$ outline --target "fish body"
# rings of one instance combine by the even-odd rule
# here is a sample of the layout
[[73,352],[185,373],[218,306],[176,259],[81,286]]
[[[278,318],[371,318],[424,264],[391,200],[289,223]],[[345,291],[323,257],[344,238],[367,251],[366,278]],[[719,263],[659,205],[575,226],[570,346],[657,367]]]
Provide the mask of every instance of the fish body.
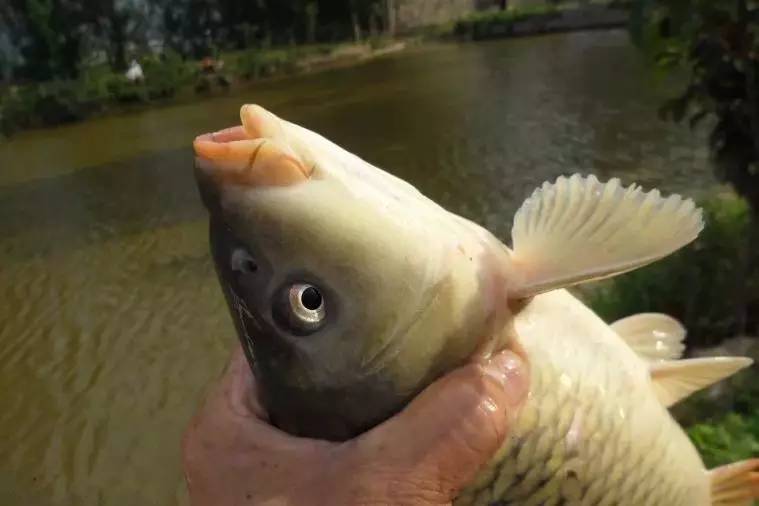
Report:
[[530,392],[503,447],[455,501],[461,505],[567,505],[739,506],[759,495],[759,459],[707,471],[695,449],[666,407],[752,363],[741,357],[681,360],[685,331],[678,322],[660,313],[635,315],[609,325],[564,289],[568,286],[621,274],[662,258],[692,241],[703,227],[701,213],[690,200],[611,181],[576,175],[542,185],[526,200],[514,218],[510,248],[485,229],[440,207],[406,182],[384,172],[311,131],[281,119],[258,106],[242,107],[242,125],[195,139],[198,186],[210,216],[211,249],[221,285],[272,422],[291,434],[334,440],[350,439],[397,413],[419,392],[449,370],[507,347],[524,356],[530,372]]
[[455,503],[463,505],[555,505],[559,504],[668,505],[707,506],[711,504],[708,474],[696,449],[653,392],[648,365],[610,327],[566,290],[555,290],[535,297],[514,316],[513,337],[523,348],[531,368],[530,394],[504,446],[474,483]]

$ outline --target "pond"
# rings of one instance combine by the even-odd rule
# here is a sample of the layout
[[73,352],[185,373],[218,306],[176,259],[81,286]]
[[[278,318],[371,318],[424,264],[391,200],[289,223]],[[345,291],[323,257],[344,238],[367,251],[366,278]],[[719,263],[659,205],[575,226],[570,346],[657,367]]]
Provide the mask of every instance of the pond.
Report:
[[474,44],[426,46],[354,67],[257,84],[239,94],[19,135],[0,146],[0,413],[0,496],[4,505],[168,505],[185,502],[179,455],[180,435],[208,385],[222,370],[235,335],[209,261],[205,215],[193,182],[191,142],[196,134],[235,124],[240,104],[253,101],[323,134],[379,166],[405,178],[447,208],[480,222],[506,240],[515,208],[540,182],[579,170],[697,196],[714,185],[703,141],[686,129],[657,120],[657,105],[675,89],[646,66],[623,31],[611,30]]

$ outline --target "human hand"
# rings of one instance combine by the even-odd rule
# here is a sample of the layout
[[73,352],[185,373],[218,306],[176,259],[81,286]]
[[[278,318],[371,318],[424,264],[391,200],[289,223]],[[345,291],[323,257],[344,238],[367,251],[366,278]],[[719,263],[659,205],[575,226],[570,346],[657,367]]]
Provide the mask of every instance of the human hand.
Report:
[[369,506],[403,505],[416,506],[448,505],[502,444],[515,413],[526,396],[528,382],[526,366],[518,356],[508,351],[497,354],[486,363],[467,365],[450,373],[429,386],[400,413],[357,438],[341,443],[293,437],[267,424],[266,412],[259,403],[255,382],[242,350],[238,345],[224,375],[193,420],[183,439],[183,463],[192,506],[232,506],[243,505],[288,506],[292,505]]

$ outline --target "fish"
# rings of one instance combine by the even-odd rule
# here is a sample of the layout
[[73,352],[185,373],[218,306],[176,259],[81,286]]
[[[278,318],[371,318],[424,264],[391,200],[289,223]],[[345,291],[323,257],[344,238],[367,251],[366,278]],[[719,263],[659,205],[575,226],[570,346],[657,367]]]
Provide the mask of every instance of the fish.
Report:
[[430,383],[455,368],[507,348],[521,354],[529,370],[529,395],[517,414],[504,444],[455,500],[455,505],[582,505],[733,506],[750,504],[759,494],[759,458],[707,470],[697,450],[667,408],[686,397],[751,365],[746,357],[682,358],[686,329],[675,319],[660,313],[642,313],[608,324],[567,290],[573,286],[622,274],[659,260],[691,243],[705,227],[701,211],[691,199],[621,183],[617,178],[602,182],[592,175],[562,176],[535,189],[514,215],[510,247],[481,226],[443,208],[407,182],[374,166],[309,129],[281,118],[260,106],[247,104],[240,109],[241,124],[194,139],[195,171],[199,192],[209,216],[209,243],[218,279],[272,424],[293,435],[336,441],[348,440],[395,415]]

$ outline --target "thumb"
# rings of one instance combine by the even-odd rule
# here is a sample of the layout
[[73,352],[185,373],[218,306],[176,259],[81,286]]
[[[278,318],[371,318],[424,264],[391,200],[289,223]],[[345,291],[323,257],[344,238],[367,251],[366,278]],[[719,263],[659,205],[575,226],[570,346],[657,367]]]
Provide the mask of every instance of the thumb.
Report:
[[468,364],[450,373],[431,385],[400,413],[366,434],[361,442],[368,454],[379,466],[397,470],[409,478],[401,482],[425,489],[410,494],[420,493],[429,498],[438,497],[444,502],[452,500],[489,460],[503,443],[510,424],[528,391],[528,370],[522,359],[511,351],[502,351],[485,362]]

